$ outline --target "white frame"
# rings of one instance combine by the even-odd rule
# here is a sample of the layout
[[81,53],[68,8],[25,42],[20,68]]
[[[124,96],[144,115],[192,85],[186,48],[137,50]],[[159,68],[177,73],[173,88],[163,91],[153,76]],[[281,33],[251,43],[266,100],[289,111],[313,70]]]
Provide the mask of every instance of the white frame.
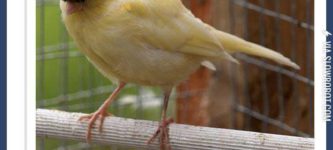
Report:
[[[7,43],[8,44],[7,65],[8,69],[7,74],[8,79],[7,84],[7,92],[8,96],[7,105],[7,128],[7,141],[8,149],[36,149],[35,124],[36,99],[35,92],[36,70],[35,66],[36,60],[35,52],[36,48],[35,41],[36,43],[36,12],[36,1],[20,0],[7,0],[7,24],[8,28]],[[324,109],[323,80],[324,67],[323,62],[324,53],[319,53],[323,51],[323,45],[326,40],[325,36],[322,31],[326,29],[326,0],[315,0],[315,72],[315,133],[316,149],[321,150],[326,149],[326,123],[323,119]]]

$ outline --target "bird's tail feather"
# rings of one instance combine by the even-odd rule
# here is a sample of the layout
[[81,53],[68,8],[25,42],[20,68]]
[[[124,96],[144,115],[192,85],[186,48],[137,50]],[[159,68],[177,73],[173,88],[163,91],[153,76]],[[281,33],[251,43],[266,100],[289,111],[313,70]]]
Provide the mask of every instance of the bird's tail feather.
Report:
[[229,53],[240,52],[247,54],[261,57],[265,58],[270,59],[280,64],[284,65],[289,66],[295,69],[300,69],[300,67],[289,59],[285,57],[281,54],[272,50],[256,44],[246,41],[236,36],[223,32],[216,30],[215,29],[215,33],[227,52]]

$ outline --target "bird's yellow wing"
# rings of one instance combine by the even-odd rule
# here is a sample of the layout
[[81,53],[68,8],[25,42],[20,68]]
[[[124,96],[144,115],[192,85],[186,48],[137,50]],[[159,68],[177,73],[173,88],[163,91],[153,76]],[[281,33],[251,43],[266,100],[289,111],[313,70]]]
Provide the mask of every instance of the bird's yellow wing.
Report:
[[139,34],[135,34],[135,39],[139,41],[155,48],[172,51],[201,56],[207,58],[226,58],[233,61],[237,61],[233,57],[223,50],[223,47],[214,33],[200,20],[193,16],[191,12],[184,7],[180,0],[129,0],[123,3],[122,9],[125,9],[127,13],[131,16],[131,20],[136,22],[140,30]]

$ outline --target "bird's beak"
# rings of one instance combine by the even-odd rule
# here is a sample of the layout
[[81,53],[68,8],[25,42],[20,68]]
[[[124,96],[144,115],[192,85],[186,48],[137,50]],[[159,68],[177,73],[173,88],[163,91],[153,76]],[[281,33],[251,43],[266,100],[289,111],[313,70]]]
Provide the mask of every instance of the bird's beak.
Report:
[[79,3],[67,1],[66,11],[67,15],[69,15],[78,11],[81,11],[83,8],[83,4],[81,3]]

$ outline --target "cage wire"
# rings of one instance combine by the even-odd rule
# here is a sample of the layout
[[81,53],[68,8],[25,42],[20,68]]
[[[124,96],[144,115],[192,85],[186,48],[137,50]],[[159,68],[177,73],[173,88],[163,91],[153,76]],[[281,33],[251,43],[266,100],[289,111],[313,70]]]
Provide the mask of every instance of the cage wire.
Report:
[[[259,58],[252,57],[242,54],[235,55],[242,63],[241,68],[230,63],[225,71],[220,69],[210,78],[222,78],[222,74],[228,74],[232,96],[228,99],[219,96],[220,101],[231,103],[232,109],[227,113],[230,117],[229,128],[279,134],[286,134],[307,137],[313,137],[314,114],[313,105],[314,98],[313,63],[313,0],[275,0],[271,1],[263,0],[211,0],[216,10],[211,12],[214,17],[221,15],[218,10],[228,9],[229,17],[221,18],[220,22],[229,24],[228,29],[224,28],[232,33],[242,37],[247,40],[254,41],[267,47],[267,41],[273,38],[273,49],[284,54],[302,66],[301,72],[287,69]],[[37,0],[37,58],[36,62],[37,68],[37,107],[42,108],[89,113],[94,112],[105,99],[115,88],[113,84],[97,72],[94,68],[78,50],[72,40],[68,35],[60,17],[60,12],[57,0]],[[121,93],[117,100],[111,105],[110,112],[117,116],[159,121],[163,96],[159,88],[145,87],[129,84]],[[110,149],[109,147],[98,145],[91,145],[84,143],[38,137],[37,142],[37,149]],[[177,98],[182,97],[186,99],[207,92],[208,87],[194,90],[187,86],[183,91],[174,92],[170,101],[168,112],[170,116],[177,117],[176,108]],[[196,0],[184,0],[184,3],[188,6]],[[287,48],[282,44],[286,39],[291,43]],[[255,83],[251,80],[253,72],[257,72]],[[181,118],[186,120],[191,114],[184,113]],[[281,6],[286,3],[290,5],[282,12]],[[267,27],[274,30],[274,37],[268,32]],[[111,149],[126,149],[114,145]],[[272,104],[271,99],[276,99],[277,103]],[[219,29],[219,24],[215,21],[214,25]],[[305,49],[299,48],[300,41]],[[291,29],[284,32],[287,25]],[[258,30],[252,27],[258,25]],[[286,32],[291,36],[285,37]],[[239,80],[244,81],[239,85]],[[235,78],[235,74],[241,75]],[[243,117],[239,120],[239,114]],[[260,100],[259,105],[256,99]],[[210,0],[200,0],[204,2]],[[185,105],[182,109],[187,109]],[[222,4],[230,4],[227,6]]]

